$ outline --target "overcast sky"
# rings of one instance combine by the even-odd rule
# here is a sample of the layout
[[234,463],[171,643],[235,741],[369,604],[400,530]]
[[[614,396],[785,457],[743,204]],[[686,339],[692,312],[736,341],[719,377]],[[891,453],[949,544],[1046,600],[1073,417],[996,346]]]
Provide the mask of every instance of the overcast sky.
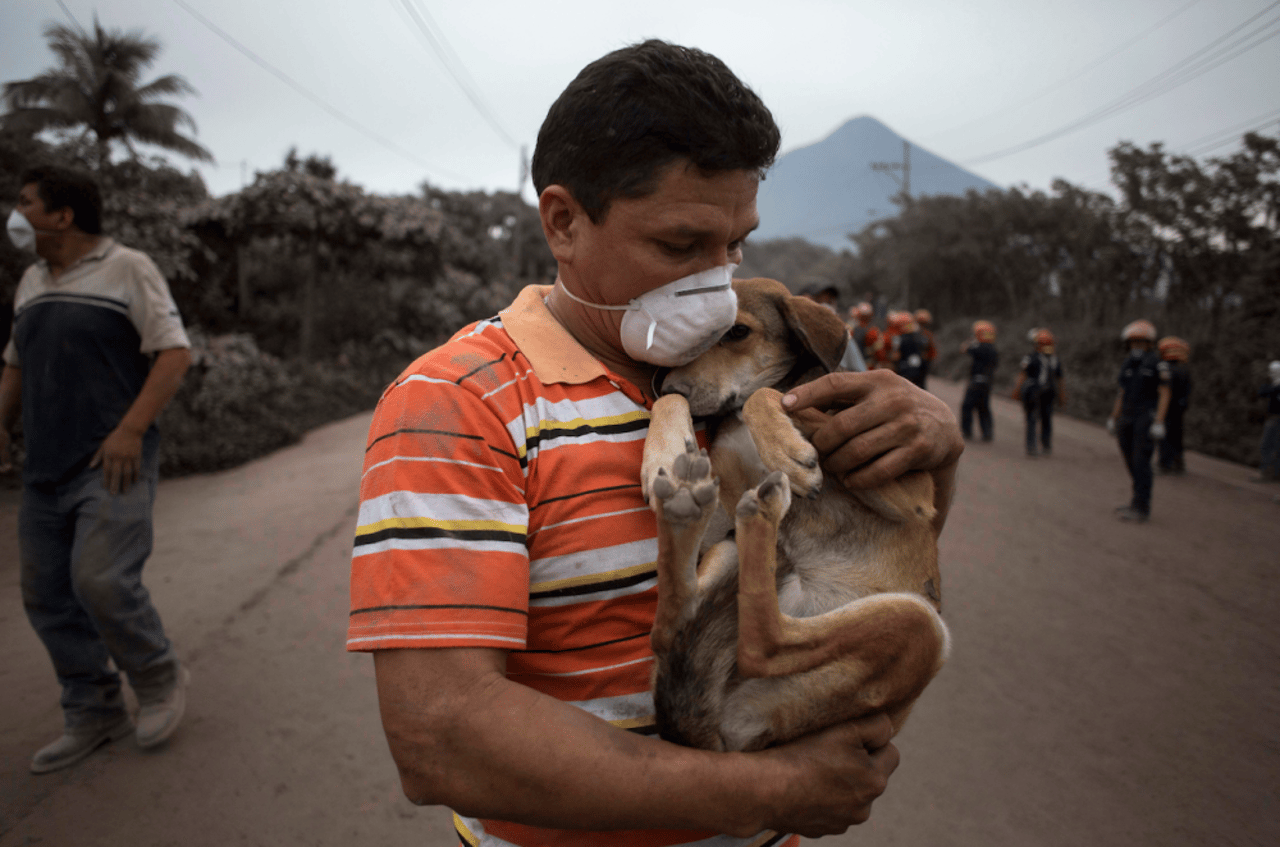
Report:
[[[1110,186],[1106,150],[1122,139],[1202,155],[1227,155],[1245,129],[1280,131],[1280,2],[1253,0],[1074,0],[1068,4],[1014,0],[855,2],[851,0],[641,0],[165,0],[0,0],[0,80],[28,79],[54,64],[41,32],[48,22],[91,24],[95,13],[106,29],[142,30],[159,38],[164,50],[143,79],[182,74],[199,94],[176,101],[196,119],[198,141],[213,152],[218,164],[197,166],[215,195],[237,190],[254,171],[278,167],[289,147],[331,157],[342,177],[379,193],[413,192],[423,180],[446,189],[514,190],[519,180],[521,144],[532,148],[545,110],[583,65],[613,49],[652,36],[714,52],[765,99],[783,130],[783,152],[819,141],[851,117],[870,114],[913,142],[1002,186],[1046,188],[1058,177],[1102,191]],[[1153,83],[1182,83],[1162,93]]]

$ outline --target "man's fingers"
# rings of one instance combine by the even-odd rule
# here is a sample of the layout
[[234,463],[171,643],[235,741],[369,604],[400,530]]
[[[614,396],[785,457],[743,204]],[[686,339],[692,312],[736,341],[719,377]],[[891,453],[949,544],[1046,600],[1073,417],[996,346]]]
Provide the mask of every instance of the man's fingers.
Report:
[[844,407],[852,404],[867,394],[871,388],[866,373],[839,372],[825,375],[816,380],[796,386],[782,399],[784,409],[789,412],[793,412],[808,408],[828,409],[837,406]]

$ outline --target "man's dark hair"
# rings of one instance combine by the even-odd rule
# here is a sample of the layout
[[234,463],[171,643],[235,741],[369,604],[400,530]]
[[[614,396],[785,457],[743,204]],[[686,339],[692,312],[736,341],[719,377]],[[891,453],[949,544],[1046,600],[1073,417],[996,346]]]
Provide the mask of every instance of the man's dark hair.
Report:
[[771,114],[759,97],[735,76],[721,60],[701,50],[650,40],[614,51],[586,66],[552,105],[540,129],[532,162],[533,184],[539,194],[552,183],[565,186],[595,224],[601,223],[613,199],[644,197],[655,189],[659,169],[674,161],[685,158],[705,174],[742,169],[763,172],[772,164],[780,146],[781,134]]
[[44,204],[46,211],[52,212],[69,207],[73,213],[75,226],[84,233],[94,235],[101,234],[102,203],[101,194],[97,183],[93,176],[87,172],[58,165],[36,165],[23,171],[20,178],[20,185],[36,184],[37,192]]

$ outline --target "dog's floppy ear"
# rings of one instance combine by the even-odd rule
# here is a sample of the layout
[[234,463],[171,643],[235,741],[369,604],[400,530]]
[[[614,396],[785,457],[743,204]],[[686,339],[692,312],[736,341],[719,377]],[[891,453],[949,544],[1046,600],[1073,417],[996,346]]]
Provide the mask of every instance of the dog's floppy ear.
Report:
[[834,311],[805,297],[792,295],[782,301],[781,312],[789,328],[801,341],[804,347],[816,357],[828,373],[836,371],[845,353],[848,342],[848,333],[844,323]]

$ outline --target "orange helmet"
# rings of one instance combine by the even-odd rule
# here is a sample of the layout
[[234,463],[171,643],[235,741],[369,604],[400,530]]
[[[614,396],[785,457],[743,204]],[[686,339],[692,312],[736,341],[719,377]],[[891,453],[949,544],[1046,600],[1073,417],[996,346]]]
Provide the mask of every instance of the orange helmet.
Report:
[[996,335],[996,328],[991,322],[984,320],[979,320],[974,323],[972,329],[975,338],[980,342],[991,343],[995,341]]
[[1052,332],[1046,328],[1040,328],[1035,330],[1033,340],[1037,350],[1046,353],[1052,353],[1054,349],[1055,339]]
[[915,310],[914,317],[916,322],[921,326],[931,326],[933,321],[932,316],[929,310],[922,308]]
[[915,319],[911,312],[905,311],[897,311],[891,313],[888,320],[890,326],[899,333],[908,333],[917,330]]
[[1132,322],[1125,326],[1121,334],[1121,340],[1127,342],[1133,340],[1144,340],[1154,343],[1156,340],[1156,328],[1151,322],[1144,319],[1140,319]]
[[1187,341],[1175,336],[1167,336],[1158,342],[1157,347],[1163,360],[1184,362],[1189,360],[1190,347]]

